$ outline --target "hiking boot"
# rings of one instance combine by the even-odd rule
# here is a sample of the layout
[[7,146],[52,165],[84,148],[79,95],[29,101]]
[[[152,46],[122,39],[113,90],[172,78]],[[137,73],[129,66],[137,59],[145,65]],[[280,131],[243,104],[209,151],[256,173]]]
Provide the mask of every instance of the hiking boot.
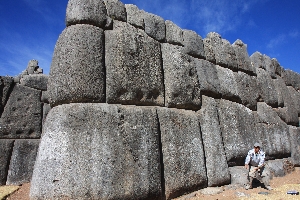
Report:
[[272,190],[272,187],[268,186],[266,186],[267,191],[268,190]]
[[249,185],[246,185],[245,189],[248,190],[248,189],[252,189],[252,186],[248,184]]

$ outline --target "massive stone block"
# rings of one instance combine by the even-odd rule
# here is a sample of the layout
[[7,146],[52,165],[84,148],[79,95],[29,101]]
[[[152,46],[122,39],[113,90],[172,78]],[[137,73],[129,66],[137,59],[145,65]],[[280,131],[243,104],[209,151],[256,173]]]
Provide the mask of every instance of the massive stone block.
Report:
[[32,175],[38,149],[40,140],[38,139],[33,139],[29,140],[17,140],[15,141],[11,159],[6,184],[9,185],[20,185],[24,183],[30,182],[31,180]]
[[260,95],[263,101],[269,105],[273,107],[278,107],[278,96],[276,90],[276,88],[272,79],[268,72],[267,72],[263,69],[260,68],[256,68],[257,76],[257,83],[261,93]]
[[31,75],[25,76],[20,80],[20,84],[28,87],[36,89],[45,91],[47,90],[48,76],[49,75],[37,74],[33,74]]
[[126,23],[115,21],[114,24],[114,30],[108,31],[105,32],[105,49],[106,81],[106,99],[107,103],[135,104],[136,105],[157,105],[164,106],[164,89],[162,65],[160,43],[151,38],[142,31]]
[[217,72],[219,83],[220,81],[220,91],[218,91],[222,94],[222,98],[237,102],[240,102],[240,98],[238,95],[237,84],[234,73],[232,70],[218,66],[217,64],[216,66]]
[[105,24],[106,24],[107,12],[106,7],[103,0],[69,0],[68,3],[66,11],[66,25],[69,26],[77,24],[89,24],[104,28]]
[[200,59],[195,58],[194,60],[193,58],[193,65],[197,66],[196,67],[198,78],[199,81],[201,94],[203,94],[207,96],[218,97],[222,96],[221,95],[220,93],[221,89],[220,82],[218,76],[217,70],[215,65],[208,61]]
[[179,45],[183,46],[183,32],[180,27],[179,27],[171,21],[170,20],[166,20],[165,22],[166,30],[166,42],[172,44]]
[[289,130],[291,146],[291,157],[293,160],[295,166],[299,167],[300,165],[300,153],[299,155],[300,149],[300,130],[299,126],[298,128],[293,126],[289,126]]
[[247,154],[250,149],[253,148],[253,144],[256,142],[261,141],[261,135],[257,134],[256,127],[256,120],[255,113],[248,108],[240,104],[226,100],[221,99],[218,107],[218,111],[220,123],[224,146],[225,151],[227,160],[229,166],[244,165],[244,161]]
[[263,55],[264,64],[264,68],[269,74],[272,78],[276,78],[275,70],[275,66],[274,66],[272,61],[270,57],[266,55]]
[[12,153],[14,144],[14,140],[0,140],[0,150],[1,154],[0,159],[0,185],[5,185],[6,183],[8,171],[10,160]]
[[164,74],[165,92],[165,107],[171,107],[196,110],[200,109],[201,105],[200,85],[199,84],[196,68],[192,63],[193,58],[183,52],[183,47],[165,43],[161,45],[162,50],[162,54]]
[[163,42],[165,41],[166,37],[166,28],[164,19],[159,16],[143,11],[143,15],[145,26],[145,32],[151,37],[158,41]]
[[237,62],[239,72],[240,71],[242,71],[249,74],[254,75],[256,74],[256,70],[255,69],[251,64],[251,63],[247,50],[247,45],[242,42],[242,41],[238,39],[232,45],[235,51]]
[[289,86],[287,87],[289,92],[292,99],[291,99],[293,104],[294,104],[296,110],[298,114],[299,117],[300,115],[300,92],[298,92],[293,88],[295,87]]
[[284,70],[283,68],[277,60],[276,58],[272,58],[271,60],[273,67],[274,65],[275,70],[275,74],[279,76],[281,76],[281,75]]
[[81,24],[70,26],[65,29],[60,36],[56,44],[52,61],[48,83],[49,101],[52,107],[63,103],[80,102],[103,102],[105,98],[104,89],[105,85],[104,66],[104,34],[102,29],[91,25]]
[[159,127],[155,108],[128,106],[121,106],[105,104],[66,104],[52,108],[47,117],[44,127],[44,134],[41,141],[31,184],[30,199],[135,199],[158,199],[162,198],[161,179],[162,181],[161,172],[159,146]]
[[204,49],[202,37],[195,32],[196,31],[188,30],[183,30],[183,39],[184,51],[185,53],[194,57],[205,59],[205,54]]
[[136,5],[130,4],[125,4],[125,6],[127,14],[127,22],[132,25],[138,28],[140,28],[144,30],[145,25],[144,27],[143,11],[140,10]]
[[257,101],[259,98],[259,93],[260,95],[259,89],[257,84],[257,80],[255,76],[251,76],[243,72],[239,71],[238,73],[234,72],[235,79],[237,84],[237,95],[241,101],[242,104],[252,110],[256,110],[257,106]]
[[208,183],[208,187],[225,185],[230,183],[230,176],[227,163],[226,156],[224,150],[221,131],[220,127],[217,107],[218,105],[217,100],[203,95],[202,98],[202,106],[201,110],[197,112],[199,119],[201,128],[203,144],[204,146],[205,160],[207,172]]
[[235,166],[233,167],[229,167],[229,169],[231,177],[231,185],[236,185],[244,187],[249,183],[248,176],[249,170],[245,169],[245,167],[243,166]]
[[14,81],[12,77],[10,77],[0,76],[0,117],[2,113],[5,106],[10,93],[13,86]]
[[41,134],[42,124],[42,104],[40,101],[41,95],[41,91],[24,86],[17,84],[14,88],[8,100],[2,115],[0,119],[0,138],[39,138]]
[[284,79],[287,86],[292,86],[296,89],[295,90],[299,91],[300,89],[300,74],[291,70],[285,70],[283,74],[282,72],[282,78]]
[[174,198],[188,192],[197,190],[207,186],[207,179],[206,175],[204,155],[199,123],[195,112],[191,111],[173,109],[163,108],[157,108],[157,111],[160,125],[162,149],[164,168],[165,192],[166,198],[169,199]]
[[104,0],[105,6],[106,4],[107,12],[108,16],[115,20],[118,20],[126,22],[127,18],[125,5],[119,0]]
[[283,122],[272,108],[263,102],[258,102],[257,107],[258,120],[257,131],[259,135],[263,136],[262,141],[263,147],[266,154],[269,158],[282,158],[287,157],[291,154],[290,140],[288,126]]

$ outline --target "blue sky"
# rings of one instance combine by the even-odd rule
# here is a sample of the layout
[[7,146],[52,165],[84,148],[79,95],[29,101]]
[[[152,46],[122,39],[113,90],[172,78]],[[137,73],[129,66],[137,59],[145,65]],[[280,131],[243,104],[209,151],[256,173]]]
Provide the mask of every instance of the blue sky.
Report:
[[[195,31],[204,38],[211,31],[218,32],[222,37],[233,43],[236,39],[240,39],[248,45],[248,51],[249,55],[257,51],[277,59],[283,67],[300,73],[300,0],[290,0],[286,1],[278,0],[167,0],[120,0],[126,4],[134,4],[146,11],[161,16],[166,20],[170,20],[179,26],[184,29],[190,29]],[[54,46],[59,35],[65,27],[65,16],[67,0],[17,0],[5,1],[1,0],[0,5],[0,75],[8,75],[13,76],[19,74],[26,68],[27,64],[30,59],[37,59],[45,74],[49,73]]]

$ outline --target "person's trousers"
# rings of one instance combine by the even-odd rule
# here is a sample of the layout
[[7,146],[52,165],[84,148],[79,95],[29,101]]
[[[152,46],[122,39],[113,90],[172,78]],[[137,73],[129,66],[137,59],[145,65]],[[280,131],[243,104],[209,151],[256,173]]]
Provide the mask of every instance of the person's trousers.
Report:
[[265,167],[260,168],[259,170],[254,170],[255,166],[250,166],[249,171],[248,177],[249,179],[249,184],[251,187],[253,179],[255,178],[265,185],[265,186],[269,186],[270,178],[270,173],[269,175],[268,170],[265,169]]

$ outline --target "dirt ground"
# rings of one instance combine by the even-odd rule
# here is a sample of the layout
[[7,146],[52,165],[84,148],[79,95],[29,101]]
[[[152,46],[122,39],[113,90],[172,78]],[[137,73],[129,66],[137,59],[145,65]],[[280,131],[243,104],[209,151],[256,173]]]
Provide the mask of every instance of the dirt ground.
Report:
[[[290,190],[295,190],[300,192],[300,168],[296,168],[292,173],[287,175],[284,177],[275,177],[271,180],[271,184],[270,184],[273,189],[272,192],[260,187],[248,190],[241,188],[226,186],[221,187],[224,191],[220,193],[215,195],[204,195],[199,191],[194,192],[176,199],[177,200],[198,200],[202,199],[209,200],[222,200],[245,199],[266,200],[268,199],[273,200],[277,200],[296,199],[300,200],[300,195],[289,195],[285,193]],[[19,189],[7,198],[7,200],[29,200],[30,183],[22,185]],[[261,192],[264,194],[257,194]]]

